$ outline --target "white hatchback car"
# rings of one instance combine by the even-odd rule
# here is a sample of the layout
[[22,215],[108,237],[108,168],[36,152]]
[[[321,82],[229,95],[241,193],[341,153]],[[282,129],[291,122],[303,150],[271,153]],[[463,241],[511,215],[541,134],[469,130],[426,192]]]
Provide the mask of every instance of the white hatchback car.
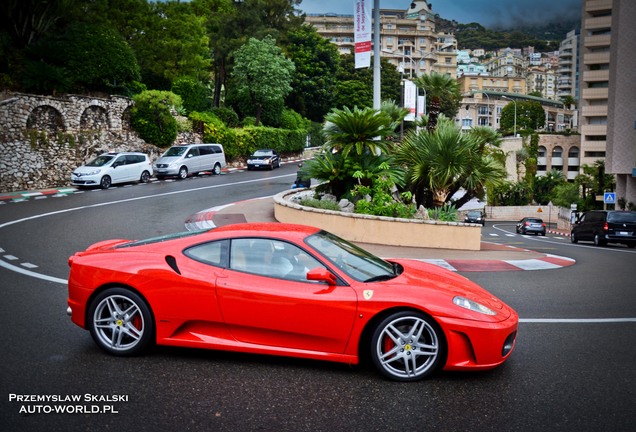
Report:
[[75,186],[99,186],[104,189],[108,189],[112,184],[139,181],[144,183],[148,182],[153,171],[151,163],[148,156],[144,153],[130,152],[120,152],[116,153],[106,153],[101,155],[84,165],[74,170],[71,175],[71,184]]

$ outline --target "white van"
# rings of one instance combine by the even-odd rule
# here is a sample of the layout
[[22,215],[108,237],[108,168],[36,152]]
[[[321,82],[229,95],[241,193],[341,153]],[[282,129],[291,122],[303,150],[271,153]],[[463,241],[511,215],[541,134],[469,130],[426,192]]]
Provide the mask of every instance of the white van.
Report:
[[75,169],[71,175],[71,185],[83,187],[98,186],[104,189],[108,189],[112,184],[139,181],[144,183],[148,182],[153,169],[149,158],[146,154],[137,152],[112,152],[100,155],[86,164]]
[[226,166],[226,161],[223,146],[220,144],[190,144],[174,146],[169,149],[154,163],[153,168],[155,176],[160,179],[170,176],[176,176],[180,179],[184,179],[190,174],[195,175],[201,172],[211,172],[215,174],[220,174],[222,168]]

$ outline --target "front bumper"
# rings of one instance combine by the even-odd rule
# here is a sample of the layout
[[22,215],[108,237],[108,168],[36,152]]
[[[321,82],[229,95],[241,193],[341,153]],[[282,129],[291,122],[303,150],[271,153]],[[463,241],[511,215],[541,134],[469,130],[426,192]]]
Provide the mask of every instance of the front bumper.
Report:
[[449,371],[472,370],[482,370],[495,368],[505,362],[513,351],[516,340],[518,325],[518,315],[513,310],[511,315],[505,320],[496,323],[472,321],[452,318],[437,317],[444,330],[448,346],[447,360],[444,369]]

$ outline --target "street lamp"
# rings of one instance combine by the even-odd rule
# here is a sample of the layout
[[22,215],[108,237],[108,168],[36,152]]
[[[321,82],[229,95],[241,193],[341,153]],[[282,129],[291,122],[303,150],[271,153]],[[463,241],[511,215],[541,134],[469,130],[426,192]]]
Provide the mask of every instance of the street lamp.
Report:
[[512,101],[514,104],[514,130],[513,135],[516,139],[517,133],[516,135],[517,116],[517,109],[516,100],[511,98],[504,95],[502,95],[502,98],[505,99]]

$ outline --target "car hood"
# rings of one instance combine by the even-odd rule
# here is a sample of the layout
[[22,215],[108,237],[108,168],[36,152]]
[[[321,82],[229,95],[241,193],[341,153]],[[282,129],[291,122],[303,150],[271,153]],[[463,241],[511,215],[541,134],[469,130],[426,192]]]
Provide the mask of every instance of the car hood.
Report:
[[[502,301],[477,284],[458,274],[445,269],[439,266],[414,260],[397,259],[389,261],[398,263],[403,266],[404,270],[400,275],[393,279],[386,281],[364,284],[366,290],[373,289],[375,300],[384,301],[391,298],[411,303],[426,310],[433,315],[488,321],[500,321],[508,318],[514,311]],[[492,317],[467,310],[453,304],[452,300],[457,295],[477,302],[497,312],[497,316]]]
[[111,166],[109,165],[105,165],[100,167],[96,166],[81,166],[73,170],[74,175],[75,174],[85,174],[101,170],[101,169],[108,168]]
[[249,160],[264,160],[273,158],[273,156],[251,156],[250,155]]

